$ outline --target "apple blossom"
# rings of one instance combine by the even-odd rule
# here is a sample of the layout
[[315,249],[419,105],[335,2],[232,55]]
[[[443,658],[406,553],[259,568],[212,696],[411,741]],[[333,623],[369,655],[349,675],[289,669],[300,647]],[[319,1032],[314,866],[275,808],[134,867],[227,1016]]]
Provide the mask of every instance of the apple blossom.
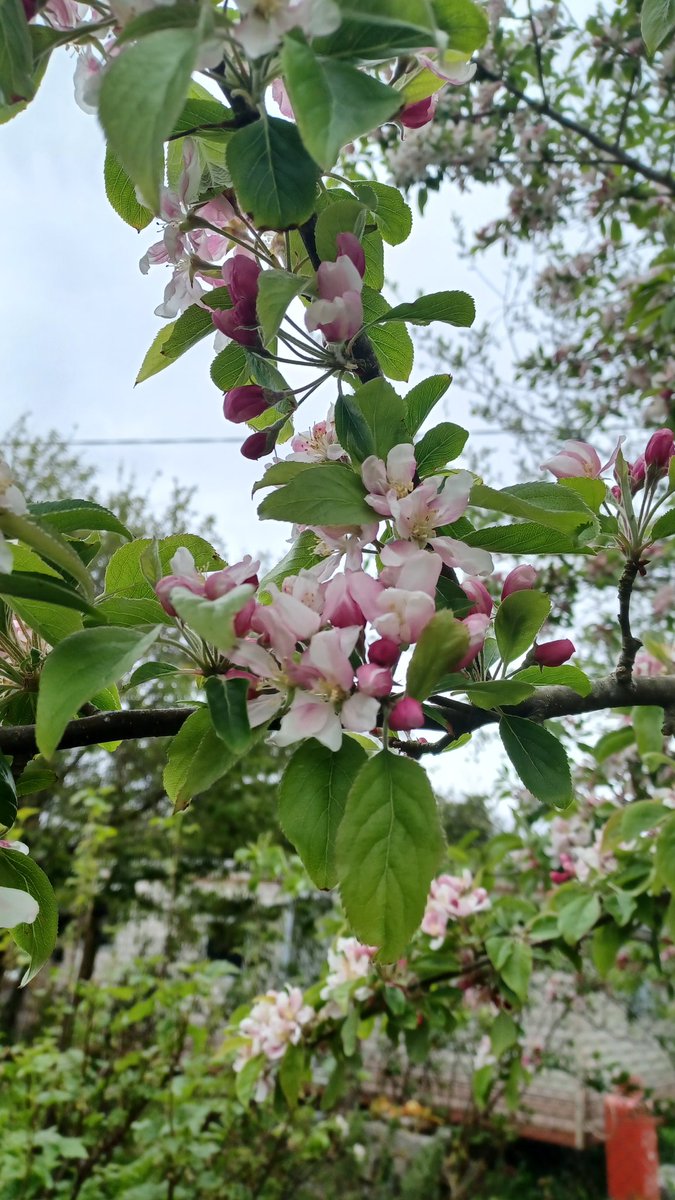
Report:
[[533,649],[532,656],[535,662],[540,666],[557,667],[568,661],[576,651],[574,644],[568,639],[558,639],[547,642],[536,644]]
[[235,26],[233,32],[246,54],[253,59],[272,53],[290,30],[300,27],[307,36],[312,37],[330,34],[339,27],[341,19],[340,9],[332,0],[237,0],[237,8],[243,19]]
[[308,431],[294,435],[291,440],[292,454],[288,456],[288,460],[313,462],[338,461],[347,458],[345,451],[339,444],[335,428],[333,405],[331,407],[325,420],[315,423]]
[[490,619],[485,613],[477,612],[466,617],[462,622],[469,632],[469,645],[465,654],[456,666],[455,670],[463,670],[473,662],[482,649],[487,635]]
[[353,990],[353,998],[358,1001],[364,1001],[371,993],[371,989],[362,983],[372,972],[372,961],[377,951],[377,947],[362,944],[355,937],[340,937],[328,951],[327,960],[329,970],[320,993],[321,1000],[330,1000],[333,992],[347,984],[359,982],[359,986]]
[[537,579],[537,571],[531,566],[527,564],[523,564],[510,571],[504,582],[501,595],[502,600],[506,599],[508,595],[521,590],[530,590],[535,586]]
[[379,596],[376,607],[378,614],[372,622],[376,630],[382,637],[404,645],[415,643],[435,613],[434,601],[426,592],[405,590],[396,588],[387,588]]
[[157,581],[155,585],[155,592],[162,606],[169,616],[177,617],[177,613],[171,602],[171,591],[176,587],[184,587],[196,595],[205,596],[205,583],[204,578],[196,569],[193,556],[190,551],[181,546],[170,560],[171,573]]
[[465,512],[474,478],[469,471],[461,471],[446,477],[432,475],[408,494],[391,499],[391,507],[397,533],[403,538],[414,540],[423,545],[430,540],[438,527],[455,521]]
[[620,438],[609,460],[603,465],[597,452],[589,443],[574,439],[566,440],[561,451],[541,464],[542,469],[547,469],[559,479],[582,477],[591,478],[598,478],[614,466],[620,446],[624,439]]
[[443,566],[441,557],[432,551],[421,549],[413,543],[402,540],[395,540],[385,543],[379,555],[383,565],[379,578],[385,586],[406,590],[426,592],[433,600],[435,596],[437,583]]
[[362,278],[365,276],[366,266],[365,252],[359,239],[353,232],[347,231],[339,233],[336,237],[336,243],[338,256],[345,256],[349,257]]
[[321,619],[317,612],[287,592],[280,591],[276,584],[270,583],[268,589],[271,595],[270,604],[258,605],[252,621],[252,627],[256,632],[264,634],[275,652],[284,658],[292,654],[295,650],[298,642],[308,641],[320,629]]
[[393,678],[391,670],[385,666],[380,666],[372,662],[357,667],[356,677],[359,690],[366,695],[381,698],[389,695],[393,687]]
[[311,303],[305,315],[305,325],[310,332],[320,329],[328,342],[341,342],[352,338],[363,325],[363,308],[361,294],[363,282],[360,273],[349,255],[343,253],[333,262],[325,261],[320,264],[317,271],[317,288],[319,299]]
[[323,623],[329,622],[336,627],[342,627],[359,624],[365,624],[368,614],[375,609],[379,597],[383,589],[381,582],[359,570],[334,575],[326,586],[323,613]]
[[422,931],[432,938],[431,947],[437,950],[443,942],[449,920],[463,919],[490,908],[491,904],[487,891],[483,887],[474,888],[472,875],[466,868],[460,876],[442,875],[432,881],[421,927]]
[[250,347],[261,347],[256,306],[258,287],[258,281],[261,269],[257,261],[246,251],[234,252],[222,268],[222,277],[229,291],[233,305],[231,309],[212,311],[212,321],[220,332],[242,345]]
[[462,581],[460,586],[473,605],[469,615],[480,613],[490,617],[492,613],[493,603],[492,598],[483,583],[478,578],[468,577]]
[[366,458],[361,467],[362,479],[368,493],[365,500],[379,514],[386,517],[394,516],[391,505],[413,491],[416,466],[414,446],[410,443],[404,443],[391,448],[385,461],[373,455]]

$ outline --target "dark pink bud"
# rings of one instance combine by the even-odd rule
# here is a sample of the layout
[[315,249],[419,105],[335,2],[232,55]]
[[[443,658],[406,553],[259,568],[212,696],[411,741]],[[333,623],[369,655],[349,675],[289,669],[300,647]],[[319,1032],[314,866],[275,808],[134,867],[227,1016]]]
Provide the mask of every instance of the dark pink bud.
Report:
[[381,698],[390,694],[393,686],[393,679],[391,670],[386,667],[381,667],[373,663],[368,663],[357,668],[356,675],[359,690],[369,696]]
[[365,253],[361,243],[354,233],[346,231],[337,235],[336,241],[338,256],[345,255],[350,258],[362,278],[365,276],[366,264]]
[[533,652],[534,661],[540,666],[555,667],[560,666],[569,660],[577,651],[570,639],[558,639],[536,645]]
[[472,601],[473,606],[467,615],[481,613],[489,617],[492,612],[492,599],[483,582],[476,578],[468,577],[462,582],[461,587],[468,599]]
[[368,650],[368,658],[370,662],[383,667],[393,667],[399,659],[401,651],[401,646],[391,639],[384,637],[371,644]]
[[241,637],[245,636],[251,628],[253,618],[257,605],[256,597],[251,597],[240,611],[236,614],[233,625],[236,636]]
[[644,455],[640,455],[632,465],[628,463],[629,477],[632,494],[639,491],[644,485],[646,474],[646,463]]
[[438,102],[439,96],[438,92],[433,95],[415,103],[405,106],[398,115],[398,120],[407,128],[416,129],[422,127],[433,120]]
[[38,11],[39,6],[36,0],[22,0],[24,10],[27,21],[31,21]]
[[252,420],[266,411],[269,405],[267,394],[259,385],[249,384],[234,388],[225,394],[223,409],[225,418],[235,423],[244,423]]
[[662,428],[654,433],[649,440],[644,455],[645,462],[648,467],[663,471],[667,470],[671,459],[675,453],[675,438],[672,431],[667,428]]
[[253,347],[260,347],[260,342],[255,303],[245,300],[240,300],[230,309],[212,311],[212,317],[213,323],[217,329],[228,337],[242,345]]
[[155,586],[155,592],[164,610],[169,616],[176,617],[177,613],[170,600],[170,594],[173,588],[183,587],[198,595],[204,595],[204,584],[198,580],[185,576],[170,575],[159,580]]
[[389,725],[392,730],[401,731],[406,731],[418,728],[424,725],[424,715],[421,703],[412,697],[404,697],[395,704],[390,714]]
[[243,456],[251,460],[257,460],[263,457],[270,452],[271,448],[269,445],[268,431],[264,430],[254,433],[245,440],[240,449]]
[[509,595],[516,591],[532,589],[535,585],[537,580],[537,571],[531,566],[524,564],[513,569],[507,576],[503,586],[501,597],[503,601]]
[[243,300],[255,303],[258,289],[258,281],[261,269],[256,261],[245,254],[237,253],[230,258],[222,267],[222,277],[229,290],[234,305]]
[[612,495],[617,502],[620,503],[622,498],[621,487],[617,484],[617,485],[612,486],[610,490]]

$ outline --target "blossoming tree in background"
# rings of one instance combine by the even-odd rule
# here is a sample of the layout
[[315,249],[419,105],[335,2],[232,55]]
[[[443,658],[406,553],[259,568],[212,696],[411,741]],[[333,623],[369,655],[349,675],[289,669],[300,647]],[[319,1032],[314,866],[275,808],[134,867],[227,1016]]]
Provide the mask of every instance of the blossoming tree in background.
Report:
[[[567,848],[553,867],[570,905],[557,901],[532,937],[537,910],[492,903],[490,864],[442,873],[443,831],[424,761],[447,752],[460,764],[463,744],[485,727],[497,727],[507,759],[531,796],[545,808],[566,811],[576,801],[563,727],[546,722],[625,708],[639,737],[648,721],[656,771],[673,772],[663,745],[675,696],[673,671],[643,674],[634,668],[641,643],[631,624],[631,593],[674,528],[673,432],[658,429],[630,462],[618,444],[606,464],[586,441],[569,440],[548,459],[537,479],[498,490],[459,464],[469,434],[456,423],[429,421],[452,381],[443,373],[408,387],[414,356],[408,325],[471,327],[475,304],[465,292],[448,290],[390,305],[383,295],[385,245],[405,241],[413,219],[399,192],[379,179],[335,171],[344,144],[429,119],[442,88],[471,87],[471,56],[487,39],[487,16],[472,0],[313,0],[268,4],[60,4],[35,7],[3,0],[0,81],[7,119],[32,99],[51,52],[64,43],[77,49],[76,93],[97,116],[107,139],[105,186],[114,209],[136,230],[159,218],[163,236],[143,256],[141,269],[171,268],[158,313],[165,320],[139,371],[140,382],[168,367],[201,339],[216,335],[211,375],[229,421],[251,427],[241,452],[263,465],[259,517],[293,526],[289,552],[264,578],[252,554],[228,566],[204,539],[180,533],[133,540],[114,513],[88,500],[25,498],[4,461],[0,468],[3,724],[0,730],[0,821],[10,831],[20,796],[39,790],[41,766],[63,747],[108,745],[136,737],[170,737],[163,785],[178,810],[240,763],[261,737],[295,749],[281,783],[279,820],[318,889],[337,888],[353,936],[338,943],[316,995],[281,989],[260,998],[238,1026],[236,1066],[250,1093],[266,1094],[275,1061],[288,1098],[305,1078],[304,1042],[322,1006],[372,1002],[366,978],[379,969],[383,999],[394,1016],[410,993],[432,996],[432,1009],[451,999],[430,984],[463,973],[461,957],[444,968],[433,958],[456,928],[483,943],[493,989],[507,1006],[527,1000],[534,942],[573,943],[596,927],[619,929],[627,908],[583,892],[583,870]],[[589,674],[574,662],[574,643],[547,627],[552,602],[529,558],[563,556],[580,572],[608,549],[618,556],[618,659],[610,675]],[[47,880],[32,860],[5,844],[0,852],[0,887],[35,901],[12,935],[29,956],[28,980],[51,955],[57,916]],[[641,829],[658,830],[647,872],[651,919],[663,921],[673,877],[673,819],[661,803]],[[193,684],[188,704],[168,708],[122,707],[118,690],[178,672]],[[89,569],[104,530],[120,538],[98,595]],[[661,5],[645,4],[645,35],[653,50],[671,31]],[[299,409],[322,384],[330,400],[325,419],[311,425]],[[285,366],[303,371],[306,382],[290,388]],[[407,952],[421,925],[424,953]]]

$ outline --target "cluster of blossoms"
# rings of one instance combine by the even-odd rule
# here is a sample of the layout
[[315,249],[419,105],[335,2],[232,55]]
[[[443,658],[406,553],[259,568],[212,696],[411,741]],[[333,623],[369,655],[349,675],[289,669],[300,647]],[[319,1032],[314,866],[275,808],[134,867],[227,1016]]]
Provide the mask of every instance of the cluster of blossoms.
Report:
[[[542,464],[542,468],[549,470],[558,480],[570,478],[600,478],[615,466],[623,437],[621,438],[607,462],[603,465],[596,450],[588,443],[576,440],[569,440],[565,442],[561,451]],[[636,494],[649,482],[656,482],[667,473],[670,461],[675,453],[675,436],[669,428],[662,428],[652,434],[643,453],[632,463],[627,463],[631,493]],[[621,498],[620,485],[618,480],[611,493],[618,502]]]
[[[238,1073],[250,1060],[261,1056],[271,1064],[282,1058],[289,1045],[298,1045],[306,1028],[315,1017],[315,1010],[305,1003],[301,989],[294,987],[287,987],[280,991],[271,990],[255,1002],[248,1016],[241,1021],[238,1028],[238,1034],[242,1040],[234,1064],[234,1070]],[[265,1070],[257,1081],[255,1099],[259,1101],[266,1099],[270,1092],[272,1084],[269,1070]]]
[[[372,973],[372,960],[377,951],[377,947],[362,944],[355,937],[340,937],[327,953],[328,973],[320,993],[321,999],[328,1002],[327,1007],[332,1007],[335,993],[342,995],[347,989],[356,1001],[362,1001],[368,998],[372,989],[365,981]],[[322,1011],[324,1016],[328,1015],[326,1007]],[[359,984],[353,989],[355,983]]]
[[[22,493],[15,483],[10,467],[4,459],[0,456],[0,516],[3,512],[21,516],[27,512],[26,502]],[[0,531],[0,571],[11,572],[13,563],[13,557],[10,547]]]
[[430,945],[434,949],[440,948],[445,938],[448,922],[466,918],[490,908],[490,900],[486,889],[482,887],[474,887],[473,878],[470,871],[465,869],[460,876],[448,875],[441,875],[432,882],[421,927],[422,931],[432,938]]
[[550,834],[552,857],[560,865],[550,872],[551,881],[558,885],[574,879],[584,883],[594,874],[611,872],[617,865],[616,860],[612,854],[602,850],[603,829],[594,830],[592,820],[577,815],[569,818],[557,817],[552,822]]

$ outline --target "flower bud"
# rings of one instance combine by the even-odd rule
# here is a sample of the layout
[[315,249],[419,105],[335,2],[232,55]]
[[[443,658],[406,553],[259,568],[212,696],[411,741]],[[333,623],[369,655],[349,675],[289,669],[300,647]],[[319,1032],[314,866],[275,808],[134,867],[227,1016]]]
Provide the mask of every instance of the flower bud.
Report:
[[399,659],[401,651],[400,645],[390,638],[384,637],[371,644],[368,650],[368,658],[370,662],[382,667],[393,667]]
[[541,666],[554,667],[560,666],[575,654],[576,648],[570,639],[558,639],[535,645],[533,652],[534,662]]
[[535,586],[537,579],[537,572],[531,565],[524,564],[513,569],[506,577],[502,590],[501,599],[504,600],[509,595],[517,591],[524,590],[530,590]]
[[644,455],[640,455],[633,464],[628,464],[629,478],[631,493],[633,494],[640,490],[644,485],[646,474],[646,463]]
[[358,238],[353,232],[345,231],[337,235],[336,240],[337,251],[339,256],[345,255],[350,258],[362,278],[365,276],[366,264],[365,253],[362,245]]
[[169,575],[159,580],[155,586],[155,592],[165,612],[172,617],[176,617],[177,613],[170,600],[170,595],[173,588],[182,587],[187,589],[197,595],[204,596],[204,583],[188,576]]
[[368,663],[357,668],[356,675],[359,690],[367,695],[380,698],[389,695],[393,687],[393,679],[391,670],[386,667],[381,667],[374,663]]
[[462,622],[469,631],[469,645],[466,653],[454,669],[459,670],[464,669],[471,664],[483,647],[489,624],[489,617],[483,613],[474,613],[465,618]]
[[390,714],[389,721],[389,726],[392,730],[401,731],[406,731],[421,727],[424,722],[424,715],[421,703],[412,697],[404,697],[395,704]]
[[269,406],[268,393],[255,383],[236,387],[225,393],[223,408],[225,418],[235,423],[244,423],[252,420],[266,411]]
[[470,610],[470,614],[482,613],[490,618],[493,605],[492,598],[481,580],[472,577],[468,577],[462,582],[461,587],[468,599],[473,602],[473,606]]
[[266,430],[262,430],[254,433],[244,440],[240,448],[242,456],[254,461],[263,457],[269,452],[268,445],[268,435]]
[[414,129],[420,128],[433,121],[439,97],[439,92],[422,100],[405,106],[398,115],[398,121],[407,128]]
[[667,471],[671,457],[675,454],[675,438],[672,431],[666,427],[656,431],[650,438],[644,453],[644,459],[647,467],[662,471]]

